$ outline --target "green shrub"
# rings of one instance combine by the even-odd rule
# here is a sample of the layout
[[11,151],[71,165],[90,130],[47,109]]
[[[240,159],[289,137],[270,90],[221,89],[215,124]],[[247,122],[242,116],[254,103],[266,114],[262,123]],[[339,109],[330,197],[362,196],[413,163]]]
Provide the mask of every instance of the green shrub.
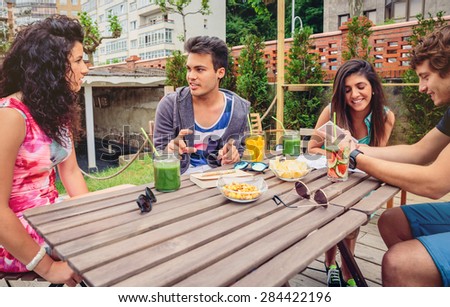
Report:
[[245,45],[240,54],[239,61],[237,84],[236,92],[251,103],[251,112],[256,112],[262,114],[267,109],[268,103],[268,82],[267,73],[263,56],[264,44],[262,38],[252,35],[248,35],[245,40]]
[[167,59],[166,66],[166,85],[172,86],[175,88],[188,85],[186,77],[187,71],[186,64],[187,56],[180,51],[176,50],[172,52],[172,56]]
[[[296,30],[294,34],[294,39],[290,49],[289,56],[290,60],[286,67],[285,82],[288,84],[311,84],[322,83],[324,75],[320,65],[318,55],[307,52],[312,48],[310,37],[312,33],[312,28],[306,27],[300,30]],[[314,128],[323,105],[321,98],[324,90],[323,87],[310,87],[308,91],[304,92],[286,92],[285,96],[284,119],[285,127],[289,129],[310,128]]]
[[348,49],[342,53],[343,60],[349,60],[354,58],[358,58],[363,59],[373,64],[373,59],[370,55],[371,48],[372,48],[369,44],[369,38],[374,31],[370,29],[373,25],[371,21],[365,16],[355,16],[347,24],[349,30],[346,39],[346,45]]

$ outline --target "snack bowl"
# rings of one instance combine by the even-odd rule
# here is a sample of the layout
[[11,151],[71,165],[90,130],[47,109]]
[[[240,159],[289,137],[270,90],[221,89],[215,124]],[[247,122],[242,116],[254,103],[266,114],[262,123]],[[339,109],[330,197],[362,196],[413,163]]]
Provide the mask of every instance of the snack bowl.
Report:
[[301,179],[307,175],[312,169],[305,162],[296,160],[284,160],[279,158],[281,157],[277,157],[269,161],[269,168],[275,175],[278,178],[285,181],[297,181]]
[[217,187],[222,194],[224,196],[228,199],[234,201],[234,202],[245,203],[251,202],[256,200],[267,191],[268,188],[266,183],[263,178],[259,177],[241,177],[223,176],[218,179],[217,183]]

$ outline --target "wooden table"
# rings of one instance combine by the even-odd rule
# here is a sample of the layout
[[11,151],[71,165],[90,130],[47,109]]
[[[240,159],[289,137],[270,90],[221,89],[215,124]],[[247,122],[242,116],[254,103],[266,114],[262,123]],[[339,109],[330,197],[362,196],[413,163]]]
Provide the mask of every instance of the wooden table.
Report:
[[[255,202],[246,204],[233,203],[222,196],[216,188],[202,190],[183,176],[182,185],[178,191],[170,193],[155,193],[158,199],[150,213],[141,214],[135,200],[144,190],[144,186],[131,187],[107,194],[91,195],[78,199],[69,200],[50,206],[32,209],[25,212],[25,217],[50,246],[58,257],[67,261],[79,273],[90,286],[283,286],[289,279],[306,268],[314,259],[341,241],[350,233],[368,221],[368,216],[399,191],[396,187],[386,185],[362,173],[352,173],[346,182],[332,183],[326,177],[325,169],[313,171],[302,180],[312,192],[322,188],[330,200],[328,207],[308,207],[293,209],[276,205],[271,198],[276,194],[287,200],[299,199],[294,190],[294,182],[285,182],[275,177],[271,171],[256,176],[263,176],[270,189]],[[295,204],[312,204],[312,200],[302,199]]]

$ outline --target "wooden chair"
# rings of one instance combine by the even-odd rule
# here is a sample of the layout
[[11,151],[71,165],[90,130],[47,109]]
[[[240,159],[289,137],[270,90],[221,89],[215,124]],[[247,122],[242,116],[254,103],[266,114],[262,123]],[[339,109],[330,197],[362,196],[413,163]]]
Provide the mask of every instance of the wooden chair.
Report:
[[257,132],[262,132],[262,125],[261,118],[259,113],[250,113],[250,118],[252,131]]

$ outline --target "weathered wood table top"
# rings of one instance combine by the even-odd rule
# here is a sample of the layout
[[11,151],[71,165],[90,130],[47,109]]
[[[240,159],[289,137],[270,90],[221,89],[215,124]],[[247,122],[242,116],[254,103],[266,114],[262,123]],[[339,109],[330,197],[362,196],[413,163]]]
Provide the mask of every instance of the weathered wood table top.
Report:
[[276,178],[270,170],[255,176],[263,176],[269,187],[268,191],[254,202],[242,204],[229,201],[216,188],[201,189],[189,180],[187,176],[182,176],[182,185],[178,191],[169,193],[155,192],[157,199],[151,212],[142,214],[136,203],[137,196],[143,193],[145,186],[131,187],[106,194],[89,195],[79,199],[67,200],[51,206],[32,209],[25,212],[25,217],[45,240],[59,258],[67,260],[72,268],[83,276],[86,283],[91,286],[280,286],[307,267],[314,259],[339,242],[348,234],[368,221],[368,216],[398,192],[398,188],[383,184],[363,173],[352,173],[346,182],[332,183],[327,179],[325,169],[311,171],[303,180],[312,193],[321,188],[329,198],[329,207],[304,207],[294,209],[276,205],[272,199],[275,194],[294,205],[315,204],[312,200],[298,198],[294,188],[294,182],[286,182]]

